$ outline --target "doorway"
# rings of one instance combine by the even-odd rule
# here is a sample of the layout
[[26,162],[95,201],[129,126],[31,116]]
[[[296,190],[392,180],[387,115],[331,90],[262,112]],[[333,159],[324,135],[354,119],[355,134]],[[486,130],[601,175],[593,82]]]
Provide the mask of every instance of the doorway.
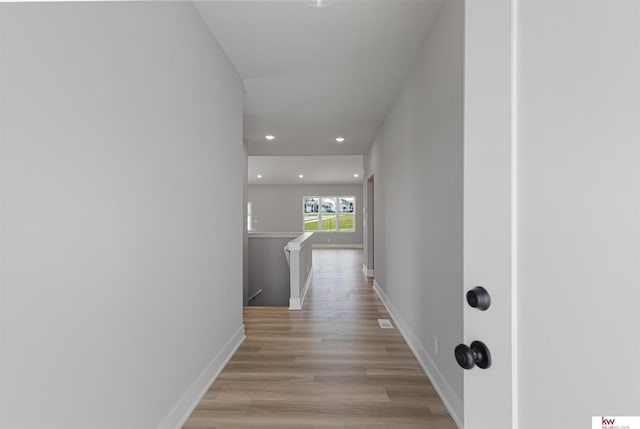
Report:
[[365,263],[363,265],[363,272],[369,277],[375,277],[375,253],[374,249],[375,242],[374,203],[374,176],[372,175],[368,180],[366,194],[367,201],[365,217],[366,247]]

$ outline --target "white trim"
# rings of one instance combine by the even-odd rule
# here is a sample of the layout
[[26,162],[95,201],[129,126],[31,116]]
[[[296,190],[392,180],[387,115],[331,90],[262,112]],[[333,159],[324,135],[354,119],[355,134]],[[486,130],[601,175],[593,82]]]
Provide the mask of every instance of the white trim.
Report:
[[370,278],[375,277],[375,274],[374,269],[371,269],[367,268],[365,264],[363,264],[363,272],[365,276],[370,277]]
[[[312,231],[312,232],[320,234],[345,234],[354,233],[358,232],[354,229],[352,230],[346,230],[342,229],[344,230],[318,230]],[[82,0],[77,0],[80,1]]]
[[297,298],[290,298],[290,302],[289,309],[291,311],[297,311],[302,310],[302,307],[301,300]]
[[239,329],[235,332],[220,351],[207,366],[177,402],[158,426],[157,429],[180,429],[190,416],[193,411],[227,364],[236,351],[245,340],[244,325],[241,325]]
[[310,240],[314,233],[315,232],[304,232],[288,243],[287,246],[290,251],[300,251],[304,247],[308,245]]
[[513,0],[511,11],[511,50],[510,54],[511,68],[511,148],[511,227],[510,233],[511,237],[511,351],[512,357],[511,361],[512,415],[511,429],[519,429],[519,359],[518,352],[519,348],[518,335],[518,281],[519,277],[518,268],[518,230],[518,155],[519,143],[518,100],[519,77],[518,62],[518,24],[519,0]]
[[301,296],[300,298],[290,298],[290,303],[289,310],[302,310],[302,306],[306,297],[307,292],[310,285],[313,274],[313,267],[310,267],[309,274],[308,272],[307,278],[303,286]]
[[253,232],[248,232],[248,238],[285,238],[294,239],[298,237],[302,233],[296,232],[255,232],[251,231]]
[[[318,217],[318,230],[313,232],[325,233],[329,233],[333,232],[337,233],[342,232],[347,232],[356,233],[356,208],[357,200],[356,195],[331,195],[319,196],[311,195],[309,196],[303,196],[302,200],[303,210],[303,221],[302,228],[305,232],[305,223],[304,216],[306,213],[304,210],[306,200],[310,198],[316,198],[319,200]],[[353,212],[351,212],[354,217],[354,225],[352,229],[348,229],[340,230],[339,219],[340,211],[339,213],[340,198],[353,198]],[[322,199],[335,199],[336,207],[336,211],[334,214],[336,218],[336,229],[330,230],[322,230],[323,213],[321,209]]]
[[404,338],[432,384],[457,426],[461,429],[463,428],[463,406],[462,402],[437,367],[429,355],[420,343],[417,337],[411,329],[402,318],[375,279],[373,288],[380,298],[383,304],[394,321],[396,326]]
[[313,248],[345,248],[360,249],[364,248],[362,244],[313,244]]

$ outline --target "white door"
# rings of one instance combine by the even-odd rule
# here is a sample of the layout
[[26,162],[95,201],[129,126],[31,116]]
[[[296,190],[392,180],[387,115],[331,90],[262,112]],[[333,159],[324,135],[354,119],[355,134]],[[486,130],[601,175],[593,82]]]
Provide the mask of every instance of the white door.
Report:
[[472,307],[461,296],[461,303],[464,307],[464,342],[468,347],[474,340],[485,343],[491,354],[491,366],[484,370],[476,366],[464,371],[464,429],[502,428],[517,428],[517,411],[515,319],[516,285],[515,280],[515,228],[514,179],[514,145],[515,125],[511,109],[514,98],[512,74],[516,71],[512,65],[512,0],[468,0],[466,4],[465,45],[465,130],[464,205],[464,293],[477,286],[482,286],[490,293],[491,305],[485,312]]

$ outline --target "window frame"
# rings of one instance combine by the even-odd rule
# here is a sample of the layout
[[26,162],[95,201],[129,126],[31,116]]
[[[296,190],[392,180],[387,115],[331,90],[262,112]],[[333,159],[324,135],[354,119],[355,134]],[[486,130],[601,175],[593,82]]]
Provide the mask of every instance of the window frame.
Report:
[[[356,232],[357,222],[356,223],[357,203],[357,199],[355,195],[306,195],[302,197],[302,232],[309,232],[334,233],[352,233]],[[335,204],[335,222],[336,228],[329,230],[322,230],[322,199],[333,199]],[[318,201],[318,210],[317,214],[318,216],[317,220],[318,228],[317,230],[305,230],[305,206],[307,199],[314,199]],[[340,229],[340,199],[347,199],[349,198],[353,199],[353,211],[345,213],[351,214],[353,217],[353,225],[352,229]],[[309,212],[314,214],[317,212]]]

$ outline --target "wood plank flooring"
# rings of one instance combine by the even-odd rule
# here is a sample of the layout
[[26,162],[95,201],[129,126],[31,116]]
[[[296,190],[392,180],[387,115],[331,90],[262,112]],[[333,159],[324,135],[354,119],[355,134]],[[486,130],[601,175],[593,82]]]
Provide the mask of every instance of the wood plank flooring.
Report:
[[362,274],[362,251],[351,249],[314,249],[314,275],[302,312],[278,307],[244,307],[244,319],[247,338],[207,393],[186,423],[184,429],[240,428],[281,429],[310,429],[329,428],[352,429],[379,428],[410,429],[455,429],[455,425],[400,333],[395,329],[380,329],[377,318],[390,318],[372,287],[372,282]]

